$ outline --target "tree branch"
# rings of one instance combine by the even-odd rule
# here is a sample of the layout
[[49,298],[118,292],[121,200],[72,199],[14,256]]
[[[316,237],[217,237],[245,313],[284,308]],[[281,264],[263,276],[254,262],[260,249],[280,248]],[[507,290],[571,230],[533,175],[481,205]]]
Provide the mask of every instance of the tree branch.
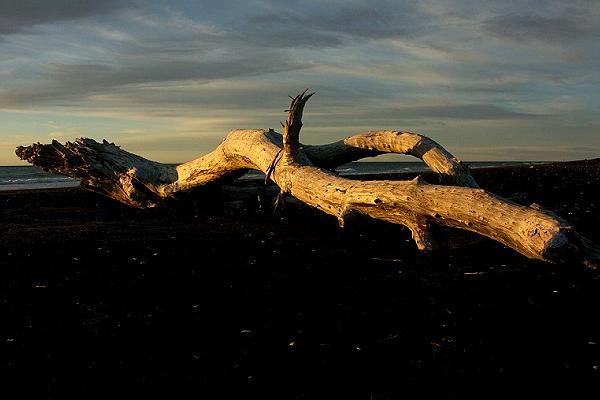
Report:
[[[84,187],[95,190],[124,203],[139,207],[152,207],[178,192],[238,177],[248,169],[261,170],[280,187],[283,193],[290,194],[305,203],[335,217],[343,224],[349,215],[360,214],[409,227],[419,248],[427,251],[435,247],[429,229],[431,224],[468,230],[493,239],[531,258],[554,262],[563,260],[577,251],[580,258],[599,257],[592,244],[573,233],[573,227],[558,217],[543,210],[522,206],[478,188],[467,167],[431,139],[415,133],[392,131],[369,132],[349,137],[343,141],[321,146],[301,146],[299,139],[303,109],[310,96],[305,91],[292,99],[283,136],[271,130],[235,130],[212,152],[195,160],[176,166],[157,163],[123,150],[113,144],[96,142],[91,139],[78,139],[75,143],[38,145],[17,148],[18,156],[47,170],[81,179]],[[457,186],[430,185],[419,181],[365,181],[344,179],[318,166],[328,166],[383,152],[410,154],[423,159],[444,181],[454,182]],[[276,161],[282,153],[283,162]]]

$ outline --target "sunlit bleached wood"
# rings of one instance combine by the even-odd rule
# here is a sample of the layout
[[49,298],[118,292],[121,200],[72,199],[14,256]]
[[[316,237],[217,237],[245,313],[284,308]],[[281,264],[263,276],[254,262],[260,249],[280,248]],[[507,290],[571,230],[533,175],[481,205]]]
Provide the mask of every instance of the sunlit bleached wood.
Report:
[[[111,143],[82,139],[63,145],[55,141],[48,145],[37,144],[17,149],[17,156],[49,171],[81,179],[83,186],[135,207],[155,207],[176,193],[237,178],[250,168],[263,171],[284,193],[337,218],[342,227],[350,215],[357,213],[409,227],[419,250],[432,250],[436,246],[430,230],[431,225],[447,226],[474,232],[497,241],[531,258],[547,261],[558,261],[575,255],[582,258],[593,256],[594,246],[575,233],[570,225],[555,215],[540,208],[520,205],[478,188],[467,167],[431,139],[415,133],[395,131],[382,131],[360,134],[332,144],[319,146],[302,146],[299,140],[303,108],[310,96],[305,92],[293,98],[283,129],[283,135],[271,130],[233,130],[213,152],[192,161],[176,166],[157,163],[125,151]],[[354,160],[386,152],[410,154],[423,159],[445,182],[452,182],[455,186],[431,185],[417,179],[410,181],[365,181],[344,179],[326,169]]]
[[430,138],[417,133],[387,130],[361,133],[331,144],[312,146],[303,146],[307,156],[315,165],[332,168],[356,160],[388,153],[393,153],[410,155],[422,159],[438,176],[443,183],[461,186],[478,187],[467,166]]

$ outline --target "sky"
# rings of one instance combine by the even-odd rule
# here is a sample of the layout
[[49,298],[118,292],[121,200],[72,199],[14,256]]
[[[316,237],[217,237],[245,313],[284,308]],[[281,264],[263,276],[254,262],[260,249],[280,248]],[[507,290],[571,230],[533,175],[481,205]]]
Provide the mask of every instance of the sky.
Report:
[[308,87],[317,93],[306,106],[301,140],[307,144],[329,143],[363,131],[384,129],[407,130],[430,136],[462,160],[567,160],[600,157],[600,0],[553,0],[433,0],[405,1],[351,0],[303,1],[79,0],[0,0],[0,165],[21,165],[13,151],[18,145],[86,137],[106,139],[150,159],[165,162],[184,162],[213,150],[230,130],[238,128],[278,128],[290,96]]

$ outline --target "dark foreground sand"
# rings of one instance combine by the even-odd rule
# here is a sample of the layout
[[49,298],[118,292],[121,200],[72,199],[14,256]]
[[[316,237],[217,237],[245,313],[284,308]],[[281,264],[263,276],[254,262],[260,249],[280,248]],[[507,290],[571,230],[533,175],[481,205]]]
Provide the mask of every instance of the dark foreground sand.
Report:
[[[461,240],[462,247],[432,256],[418,255],[406,229],[372,221],[358,221],[352,230],[341,232],[334,219],[303,207],[291,206],[282,215],[259,211],[255,204],[187,202],[176,209],[137,211],[78,189],[0,192],[0,376],[4,379],[3,394],[13,390],[47,399],[130,398],[166,398],[383,399],[436,397],[441,398],[523,398],[597,398],[600,379],[600,274],[576,265],[551,265],[530,261],[494,242]],[[483,187],[526,204],[538,202],[575,224],[581,233],[600,243],[600,160],[544,166],[482,170],[474,174]]]

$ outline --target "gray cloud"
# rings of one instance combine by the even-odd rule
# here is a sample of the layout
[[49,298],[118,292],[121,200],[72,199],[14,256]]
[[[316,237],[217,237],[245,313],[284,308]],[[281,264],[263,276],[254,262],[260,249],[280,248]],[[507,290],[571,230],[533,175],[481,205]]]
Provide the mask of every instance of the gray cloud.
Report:
[[277,60],[260,55],[255,56],[249,55],[232,58],[228,60],[209,60],[205,61],[183,60],[155,60],[149,59],[138,63],[113,66],[92,64],[55,64],[51,65],[47,75],[47,79],[75,88],[90,88],[94,89],[107,88],[135,84],[148,84],[195,80],[204,81],[285,71],[306,68],[310,64],[287,60]]
[[35,25],[59,21],[70,20],[91,16],[106,14],[123,9],[132,5],[132,1],[110,0],[54,0],[50,1],[28,0],[5,0],[0,3],[0,34],[12,34]]
[[[190,81],[203,82],[236,77],[243,77],[308,68],[310,64],[289,60],[277,60],[258,54],[254,56],[240,57],[226,61],[151,61],[127,65],[77,64],[50,64],[42,82],[38,81],[35,86],[22,86],[15,88],[0,90],[0,107],[19,108],[34,104],[50,102],[67,104],[90,95],[102,93],[117,93],[125,87],[133,85],[163,85],[174,82]],[[165,93],[169,88],[164,88]]]
[[497,105],[489,104],[465,104],[461,105],[443,105],[427,106],[405,107],[394,110],[388,112],[390,116],[402,117],[421,118],[454,119],[481,120],[510,119],[528,119],[540,117],[542,115],[514,111]]
[[[508,126],[534,148],[542,132],[551,143],[557,124],[563,123],[574,144],[573,132],[596,132],[598,95],[592,88],[598,83],[598,55],[593,38],[598,37],[600,8],[593,1],[531,0],[424,0],[420,1],[346,0],[284,2],[267,0],[227,2],[174,0],[168,3],[151,0],[79,1],[75,0],[35,1],[0,0],[0,110],[33,110],[59,114],[65,119],[87,115],[113,118],[110,129],[125,132],[130,120],[136,121],[141,144],[149,131],[156,133],[155,151],[168,148],[161,131],[151,131],[169,116],[168,127],[185,136],[173,150],[185,151],[189,137],[197,138],[198,132],[224,132],[235,127],[277,127],[289,95],[307,86],[319,91],[306,112],[306,142],[325,142],[362,130],[390,128],[449,133],[447,137],[470,138],[473,145],[491,146],[498,130]],[[12,126],[4,121],[7,130],[36,130],[31,118],[16,118]],[[128,140],[126,134],[114,133],[113,141]],[[591,134],[578,141],[589,143]]]
[[411,36],[423,30],[426,24],[426,18],[416,12],[411,2],[406,3],[368,2],[349,2],[332,8],[325,5],[312,9],[291,10],[286,6],[281,6],[267,13],[250,17],[244,28],[250,35],[249,40],[255,40],[265,43],[269,46],[290,47],[332,47],[346,44],[352,39],[379,39]]
[[592,35],[598,35],[598,30],[587,24],[584,19],[564,16],[554,18],[531,15],[501,15],[485,20],[482,24],[483,29],[487,32],[497,36],[517,41],[528,41],[569,42]]
[[404,129],[408,126],[443,125],[452,121],[464,120],[475,121],[502,120],[534,120],[543,117],[543,115],[517,111],[491,104],[470,104],[402,107],[390,107],[383,104],[369,108],[361,108],[353,107],[349,110],[332,110],[326,115],[314,116],[309,112],[306,117],[315,122],[315,126],[324,127],[351,126],[362,127],[367,127],[367,129]]

